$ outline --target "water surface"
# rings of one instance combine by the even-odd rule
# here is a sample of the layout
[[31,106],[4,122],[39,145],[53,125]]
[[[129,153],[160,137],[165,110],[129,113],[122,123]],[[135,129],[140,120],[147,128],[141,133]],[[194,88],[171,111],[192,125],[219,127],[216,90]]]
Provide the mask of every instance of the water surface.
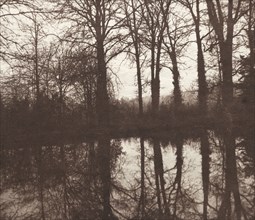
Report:
[[[215,219],[226,212],[235,219],[239,211],[243,219],[254,219],[254,162],[248,153],[245,139],[240,137],[234,137],[234,146],[228,147],[223,136],[217,135],[212,131],[203,131],[194,137],[183,137],[182,135],[166,138],[153,137],[149,138],[140,137],[123,139],[113,139],[102,137],[96,140],[90,140],[67,144],[49,145],[17,143],[11,146],[1,148],[1,193],[0,197],[1,207],[1,219],[52,219],[56,220],[69,219],[77,220],[116,219]],[[239,195],[241,207],[239,207],[237,199]]]

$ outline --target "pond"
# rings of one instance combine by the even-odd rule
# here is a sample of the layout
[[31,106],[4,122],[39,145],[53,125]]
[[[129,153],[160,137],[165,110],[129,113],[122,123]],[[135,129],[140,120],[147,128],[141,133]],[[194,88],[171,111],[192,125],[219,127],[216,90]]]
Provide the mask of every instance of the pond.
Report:
[[[1,162],[1,193],[0,197],[1,209],[0,220],[19,219],[87,220],[106,219],[112,220],[117,219],[149,220],[156,219],[218,219],[226,212],[230,212],[231,219],[236,219],[239,215],[246,219],[254,219],[254,188],[254,160],[249,153],[246,139],[242,137],[234,137],[232,143],[223,135],[210,130],[203,130],[194,137],[178,134],[160,137],[140,137],[113,139],[106,137],[100,137],[95,140],[76,141],[72,143],[64,143],[48,145],[44,145],[37,143],[17,143],[7,147],[2,147],[0,156]],[[234,146],[229,146],[230,142]]]

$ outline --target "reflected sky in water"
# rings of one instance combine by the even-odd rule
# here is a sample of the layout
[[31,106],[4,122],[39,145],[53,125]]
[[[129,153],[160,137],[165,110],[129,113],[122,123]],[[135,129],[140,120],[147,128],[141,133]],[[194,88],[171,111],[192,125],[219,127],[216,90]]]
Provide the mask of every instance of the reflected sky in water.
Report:
[[[216,135],[211,131],[205,131],[195,137],[147,138],[110,139],[106,137],[96,140],[86,141],[74,144],[66,144],[43,146],[39,144],[21,144],[1,148],[1,193],[0,197],[1,207],[0,220],[17,219],[64,219],[83,220],[104,219],[108,220],[121,219],[142,219],[146,220],[155,219],[216,219],[226,212],[230,219],[236,219],[235,213],[238,208],[235,195],[240,194],[242,219],[254,219],[254,161],[247,152],[246,142],[244,138],[235,138],[236,147],[234,159],[228,152],[225,143],[225,139]],[[237,163],[236,169],[229,168],[228,164],[231,158]],[[238,178],[238,189],[235,188],[235,174]],[[234,194],[228,199],[229,187]],[[227,175],[226,170],[231,171],[231,175]]]

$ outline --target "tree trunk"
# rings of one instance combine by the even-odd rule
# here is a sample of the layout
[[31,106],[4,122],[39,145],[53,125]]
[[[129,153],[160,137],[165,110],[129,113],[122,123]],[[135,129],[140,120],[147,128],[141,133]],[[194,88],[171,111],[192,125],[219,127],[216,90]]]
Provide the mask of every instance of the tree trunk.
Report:
[[100,39],[98,39],[97,44],[97,65],[98,69],[97,88],[96,96],[97,98],[96,103],[96,107],[99,127],[106,128],[108,127],[109,123],[109,98],[107,90],[107,75],[105,58],[104,51],[103,41]]
[[173,68],[172,70],[173,76],[174,94],[174,105],[175,113],[177,113],[177,112],[180,107],[182,103],[182,98],[180,86],[180,82],[179,80],[180,76],[178,66],[177,59],[175,51],[175,48],[172,49],[174,49],[171,54],[171,59]]
[[39,71],[38,48],[38,25],[35,19],[34,22],[34,32],[35,36],[34,41],[34,50],[35,48],[34,62],[35,68],[34,66],[35,75],[35,79],[36,95],[36,101],[39,102],[40,94],[40,84]]
[[142,87],[142,78],[141,69],[140,56],[139,43],[139,39],[137,26],[136,21],[137,23],[136,15],[135,11],[134,0],[132,0],[131,3],[132,3],[132,7],[133,13],[132,12],[133,17],[133,21],[134,29],[133,31],[131,26],[130,29],[132,35],[135,51],[135,56],[137,73],[137,77],[138,93],[139,111],[139,116],[141,117],[143,114],[143,104]]
[[142,116],[143,114],[143,103],[142,88],[141,72],[140,64],[140,60],[138,52],[136,52],[136,58],[137,72],[137,76],[138,90],[138,94],[139,110],[139,116]]
[[105,58],[104,42],[105,40],[105,9],[103,8],[105,3],[100,0],[96,0],[95,4],[96,10],[95,24],[96,40],[97,64],[98,75],[97,80],[96,102],[96,109],[99,127],[106,129],[109,125],[109,97],[107,89],[107,70]]
[[225,42],[220,44],[220,59],[222,66],[223,82],[222,91],[222,95],[223,105],[229,112],[233,99],[233,90],[232,71],[232,40],[229,40],[229,42]]
[[255,8],[254,3],[250,0],[249,3],[249,8],[248,27],[248,37],[249,41],[250,57],[249,79],[251,81],[249,85],[250,85],[249,87],[250,97],[252,97],[252,100],[250,100],[251,104],[250,106],[251,110],[251,112],[255,113],[255,93],[254,89],[255,81],[255,26],[254,22],[255,22],[254,14]]
[[152,97],[152,110],[153,116],[156,116],[158,114],[159,108],[159,104],[160,88],[160,83],[159,78],[157,78],[155,77],[152,81],[152,92],[153,90]]
[[200,34],[200,5],[199,0],[196,0],[196,15],[192,8],[190,4],[188,6],[189,9],[193,19],[195,27],[196,38],[197,48],[197,62],[198,82],[198,96],[199,108],[200,112],[202,115],[206,115],[207,111],[207,98],[208,94],[206,78],[205,64],[203,51],[202,46],[202,42]]
[[90,78],[89,75],[87,78],[87,82],[84,82],[84,87],[86,87],[85,91],[84,91],[86,95],[86,109],[87,113],[86,111],[87,120],[87,124],[90,128],[93,124],[93,94],[92,96],[93,90],[93,86]]
[[207,112],[207,99],[208,93],[207,88],[206,75],[204,57],[202,47],[202,43],[200,35],[199,24],[200,23],[196,24],[196,32],[197,50],[197,60],[198,78],[198,94],[199,106],[201,114],[206,114]]
[[151,52],[151,95],[152,113],[154,117],[157,113],[156,101],[157,97],[156,90],[157,85],[155,74],[155,49],[156,45],[154,33],[152,35]]
[[59,131],[63,132],[63,114],[64,102],[63,104],[64,100],[63,87],[63,74],[61,65],[61,61],[59,58],[58,69],[58,81],[59,79],[58,85],[59,91],[58,110],[58,125]]
[[170,42],[170,46],[166,44],[165,45],[167,49],[167,52],[171,60],[172,64],[173,83],[174,87],[173,95],[174,111],[174,117],[182,105],[182,96],[180,86],[180,80],[179,82],[180,75],[178,65],[176,50],[175,46],[173,42],[169,28],[169,26],[167,26],[167,32],[168,38]]
[[154,87],[154,93],[153,98],[154,98],[153,102],[154,110],[154,114],[155,112],[156,116],[159,110],[160,98],[160,72],[161,68],[160,65],[161,51],[162,43],[162,39],[161,36],[158,42],[157,48],[156,61],[155,70]]
[[38,133],[41,132],[42,126],[41,120],[42,118],[42,99],[40,89],[40,83],[39,68],[39,64],[38,45],[38,40],[39,34],[38,25],[36,19],[36,17],[34,21],[33,19],[34,25],[34,63],[34,67],[35,87],[35,119],[33,120]]

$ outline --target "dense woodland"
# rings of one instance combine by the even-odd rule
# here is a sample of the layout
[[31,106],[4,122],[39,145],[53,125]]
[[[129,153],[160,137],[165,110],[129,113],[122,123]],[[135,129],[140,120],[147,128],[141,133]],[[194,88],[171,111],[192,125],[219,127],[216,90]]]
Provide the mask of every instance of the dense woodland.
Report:
[[[185,0],[147,1],[134,0],[90,1],[44,1],[46,2],[5,0],[1,2],[1,48],[0,52],[1,62],[1,133],[20,134],[37,132],[37,129],[49,133],[60,131],[71,131],[92,130],[96,128],[125,130],[140,129],[149,129],[160,126],[164,128],[185,124],[192,125],[202,123],[207,124],[224,123],[221,116],[228,115],[227,120],[241,121],[251,123],[254,111],[254,2],[250,0],[242,1],[205,1]],[[110,62],[117,63],[121,53],[134,64],[136,71],[137,98],[133,100],[116,99],[118,72],[113,72]],[[189,73],[197,76],[196,85],[193,89],[197,101],[188,105],[184,103],[180,79],[181,72],[187,64],[186,56],[191,56],[197,70]],[[163,69],[168,69],[173,85],[173,90],[166,103],[160,100],[160,74]],[[151,101],[144,102],[144,88],[151,90]],[[145,69],[150,72],[149,78],[144,76]]]
[[[59,219],[70,220],[87,219],[114,220],[119,219],[154,220],[208,219],[227,220],[254,220],[254,177],[255,171],[254,144],[255,32],[255,4],[253,0],[67,0],[0,0],[0,65],[0,142],[1,174],[0,219]],[[130,179],[129,188],[121,182],[128,175],[125,170],[121,144],[126,136],[137,137],[139,153],[137,159],[139,176]],[[121,66],[123,58],[131,64],[130,79],[135,79],[137,97],[133,99],[118,98],[118,88],[122,86],[120,74],[114,66]],[[201,182],[200,189],[195,188],[196,183],[189,180],[185,184],[183,180],[188,172],[187,157],[193,148],[198,148],[201,159]],[[166,170],[163,149],[170,145],[174,148],[176,161],[175,166]],[[169,88],[174,88],[167,97],[162,97],[162,71],[169,73]],[[188,92],[182,85],[183,74],[186,70],[197,79]],[[193,190],[202,191],[198,201]],[[76,143],[83,137],[88,138],[85,143]],[[187,142],[193,143],[194,147],[187,148]],[[14,201],[8,199],[13,193]]]

